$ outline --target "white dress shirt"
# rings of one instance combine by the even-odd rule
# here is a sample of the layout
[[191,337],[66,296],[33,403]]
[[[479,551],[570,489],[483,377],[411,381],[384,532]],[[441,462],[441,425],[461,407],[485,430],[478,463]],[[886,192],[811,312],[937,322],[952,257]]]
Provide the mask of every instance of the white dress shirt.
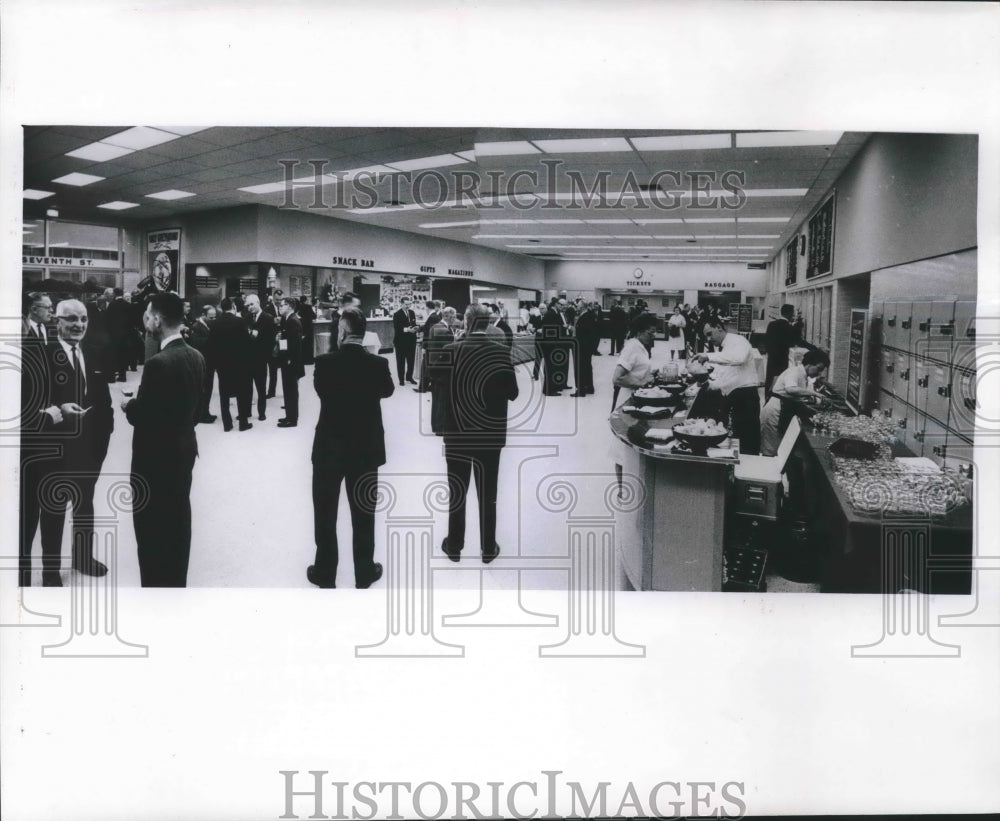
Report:
[[167,337],[163,339],[160,343],[159,350],[163,350],[167,345],[176,339],[183,339],[182,333],[178,332]]
[[720,390],[725,395],[738,388],[758,386],[758,378],[757,369],[753,359],[753,348],[746,338],[736,333],[728,332],[724,338],[719,351],[707,354],[708,362],[717,366],[712,376],[712,386]]

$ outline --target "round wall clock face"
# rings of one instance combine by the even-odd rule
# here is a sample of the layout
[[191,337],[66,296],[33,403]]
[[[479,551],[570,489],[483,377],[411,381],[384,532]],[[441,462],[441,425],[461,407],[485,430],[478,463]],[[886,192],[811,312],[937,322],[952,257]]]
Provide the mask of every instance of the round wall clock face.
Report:
[[637,268],[633,271],[632,275],[634,279],[642,279],[644,276],[644,272],[642,268]]
[[166,290],[170,287],[172,276],[172,268],[170,258],[165,252],[160,252],[154,260],[152,273],[154,281],[158,289],[162,291]]

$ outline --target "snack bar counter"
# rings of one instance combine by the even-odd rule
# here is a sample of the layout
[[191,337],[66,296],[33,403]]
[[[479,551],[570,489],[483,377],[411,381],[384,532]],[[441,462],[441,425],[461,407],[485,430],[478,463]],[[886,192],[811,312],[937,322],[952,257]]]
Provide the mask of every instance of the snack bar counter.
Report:
[[637,590],[679,591],[718,591],[722,590],[725,505],[734,465],[739,462],[739,442],[726,435],[706,438],[713,446],[691,448],[674,438],[673,427],[679,424],[690,398],[678,397],[678,405],[658,409],[630,399],[613,411],[608,422],[619,444],[617,462],[622,466],[622,490],[616,516],[617,553],[627,587]]

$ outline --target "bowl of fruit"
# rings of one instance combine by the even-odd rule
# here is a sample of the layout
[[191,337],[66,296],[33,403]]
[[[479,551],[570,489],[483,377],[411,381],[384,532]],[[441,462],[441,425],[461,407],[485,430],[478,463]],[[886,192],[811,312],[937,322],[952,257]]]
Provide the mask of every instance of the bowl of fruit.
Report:
[[690,418],[672,428],[675,439],[683,445],[694,454],[704,455],[709,448],[717,446],[729,437],[729,432],[724,425],[713,419]]

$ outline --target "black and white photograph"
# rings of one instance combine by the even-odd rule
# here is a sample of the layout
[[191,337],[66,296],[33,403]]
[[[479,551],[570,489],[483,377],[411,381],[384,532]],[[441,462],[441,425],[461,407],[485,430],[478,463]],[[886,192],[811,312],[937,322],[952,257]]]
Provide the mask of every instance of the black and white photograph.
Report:
[[[137,64],[133,78],[91,64],[81,77],[57,48],[38,80],[29,54],[39,11],[15,2],[4,11],[2,366],[2,802],[5,817],[153,818],[646,817],[985,812],[998,809],[997,639],[1000,609],[994,529],[997,295],[1000,112],[985,92],[1000,85],[996,4],[862,4],[869,33],[902,29],[916,43],[941,45],[910,86],[869,53],[855,67],[829,64],[855,28],[842,3],[622,4],[618,22],[602,4],[571,3],[581,18],[480,6],[301,4],[298,15],[256,4],[201,9],[109,3],[67,13],[88,30],[116,30],[129,42],[154,19],[184,51],[176,66]],[[440,32],[443,49],[472,58],[475,32],[567,31],[614,54],[643,29],[642,18],[721,27],[753,76],[729,88],[727,67],[709,65],[666,83],[568,51],[572,72],[549,55],[531,67],[500,55],[470,76],[439,54],[454,90],[403,76],[424,51],[408,44],[386,66],[360,48],[339,66],[307,54],[282,62],[318,29]],[[176,80],[192,93],[155,106],[140,90]],[[258,49],[281,33],[280,56],[261,66]],[[777,19],[802,39],[782,57]],[[687,44],[666,60],[676,69],[699,47]],[[819,37],[803,5],[830,21]],[[760,34],[741,41],[730,15]],[[558,98],[538,99],[543,76]]]

